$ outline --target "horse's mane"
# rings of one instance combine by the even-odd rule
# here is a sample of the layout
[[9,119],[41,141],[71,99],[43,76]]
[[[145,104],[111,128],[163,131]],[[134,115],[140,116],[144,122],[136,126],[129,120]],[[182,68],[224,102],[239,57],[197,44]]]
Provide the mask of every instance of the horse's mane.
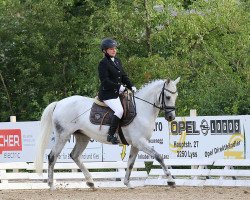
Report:
[[138,91],[138,94],[143,94],[145,90],[145,88],[148,88],[150,90],[154,88],[155,88],[155,86],[159,84],[164,82],[166,80],[160,79],[155,79],[157,80],[153,80],[147,83],[146,83],[143,85],[141,87]]

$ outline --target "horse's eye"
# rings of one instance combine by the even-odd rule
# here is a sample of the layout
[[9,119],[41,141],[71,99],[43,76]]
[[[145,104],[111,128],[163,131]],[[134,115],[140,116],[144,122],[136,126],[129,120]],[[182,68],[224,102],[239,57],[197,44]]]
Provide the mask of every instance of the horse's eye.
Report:
[[170,96],[166,96],[166,99],[169,100],[170,100],[171,97]]

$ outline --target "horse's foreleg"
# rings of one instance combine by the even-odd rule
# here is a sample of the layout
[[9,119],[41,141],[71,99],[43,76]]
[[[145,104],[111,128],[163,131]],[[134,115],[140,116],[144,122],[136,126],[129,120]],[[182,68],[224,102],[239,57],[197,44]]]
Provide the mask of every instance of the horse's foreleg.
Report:
[[94,182],[90,173],[86,167],[84,165],[81,158],[82,153],[85,149],[87,145],[89,142],[90,138],[82,133],[80,132],[75,132],[75,134],[76,142],[74,147],[71,153],[70,152],[70,156],[81,170],[83,173],[86,179],[86,183],[90,188],[95,189]]
[[133,146],[131,146],[130,154],[129,157],[127,165],[127,168],[125,176],[124,183],[127,187],[132,188],[133,188],[130,183],[130,177],[132,169],[134,165],[135,160],[139,151],[138,148],[137,148]]
[[146,141],[142,142],[141,142],[139,146],[139,150],[140,150],[151,156],[159,162],[164,172],[167,177],[168,181],[167,182],[169,186],[174,187],[175,187],[175,182],[171,174],[171,172],[170,172],[165,164],[163,159],[162,156],[151,147],[148,145]]
[[53,191],[54,187],[53,178],[54,166],[58,157],[66,143],[70,136],[71,135],[65,136],[64,137],[61,133],[60,137],[57,138],[55,146],[52,149],[49,155],[48,156],[48,184],[51,190],[52,189]]

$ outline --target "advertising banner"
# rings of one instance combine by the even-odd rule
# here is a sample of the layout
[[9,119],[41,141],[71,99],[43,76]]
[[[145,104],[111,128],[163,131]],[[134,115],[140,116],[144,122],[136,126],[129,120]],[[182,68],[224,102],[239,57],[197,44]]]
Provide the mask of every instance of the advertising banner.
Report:
[[245,141],[246,149],[245,147],[246,151],[245,149],[246,153],[246,159],[250,159],[250,115],[246,115],[241,117],[244,119],[243,130],[242,130],[244,133],[245,137]]
[[[169,147],[168,149],[169,143],[169,134],[168,125],[167,121],[163,118],[157,118],[155,123],[155,127],[151,138],[149,141],[149,145],[153,148],[159,153],[161,154],[164,159],[168,159],[169,157]],[[118,161],[122,160],[127,161],[129,157],[130,150],[130,146],[123,145],[117,146],[119,145],[110,145],[104,144],[103,147],[103,153],[104,151],[103,157],[104,161]],[[139,151],[136,161],[152,161],[155,159],[141,151]],[[136,130],[135,133],[136,135]]]
[[[157,118],[153,132],[148,144],[158,152],[165,159],[171,158],[204,159],[217,159],[221,158],[228,159],[250,159],[250,115],[242,116],[208,116],[186,117],[178,117],[170,123],[163,118]],[[36,150],[36,144],[40,132],[40,122],[37,121],[33,122],[0,123],[0,162],[34,162]],[[112,145],[102,144],[94,140],[90,140],[89,144],[81,156],[85,162],[101,161],[127,161],[129,157],[130,146],[122,145]],[[69,156],[75,144],[75,139],[73,134],[70,139],[66,144],[58,158],[57,162],[73,162]],[[153,158],[143,152],[139,151],[136,161],[153,161]],[[48,155],[55,142],[55,137],[52,132],[49,145],[45,152],[44,161],[47,161]]]
[[[196,117],[178,117],[169,124],[164,118],[157,118],[155,124],[155,128],[153,132],[152,137],[149,141],[149,145],[162,155],[163,159],[179,159],[177,158],[198,159],[241,159],[250,158],[250,134],[250,130],[249,116],[200,116]],[[125,145],[119,146],[103,145],[103,157],[104,161],[108,161],[127,160],[129,156],[130,147]],[[137,161],[153,161],[154,159],[148,155],[140,151],[137,157]]]
[[[102,155],[103,153],[102,148],[102,144],[94,140],[90,140],[89,144],[88,145],[84,151],[83,150],[82,158],[84,162],[92,162],[97,161],[101,162],[103,160]],[[65,145],[62,151],[58,157],[57,160],[57,162],[73,162],[73,161],[70,156],[70,154],[73,149],[75,145],[75,137],[72,135],[70,139]],[[44,159],[46,161],[48,160],[48,156],[51,150],[55,143],[55,138],[54,133],[52,133],[50,142],[45,152]]]
[[169,142],[170,158],[198,158],[202,159],[206,158],[219,159],[219,158],[242,159],[246,158],[246,133],[244,127],[245,121],[243,117],[239,116],[208,116],[204,117],[194,117],[178,118],[170,124],[169,131],[170,135],[169,136],[170,140]]
[[5,123],[0,123],[0,162],[32,162],[34,161],[35,151],[35,142],[40,129],[40,123],[38,122],[18,122],[14,123],[9,122]]
[[[0,162],[34,162],[35,158],[36,150],[36,143],[38,139],[40,132],[40,121],[34,121],[32,122],[18,122],[12,123],[8,122],[6,123],[0,123]],[[98,142],[91,140],[82,155],[83,161],[102,161],[102,144]],[[72,135],[70,140],[65,144],[64,148],[58,157],[58,162],[73,162],[70,157],[70,153],[74,147],[75,139]],[[55,138],[52,132],[50,141],[48,147],[45,152],[44,160],[46,163],[49,154],[52,147],[55,143]]]

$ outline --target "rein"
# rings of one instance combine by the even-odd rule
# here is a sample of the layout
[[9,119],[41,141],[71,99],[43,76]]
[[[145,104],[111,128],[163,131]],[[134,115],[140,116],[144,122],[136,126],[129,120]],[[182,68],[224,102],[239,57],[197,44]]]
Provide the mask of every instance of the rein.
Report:
[[153,106],[154,107],[158,108],[158,109],[162,110],[163,108],[158,106],[154,103],[149,102],[136,96],[135,97],[133,93],[133,97],[140,100],[145,102]]
[[[172,91],[168,89],[165,88],[165,87],[166,81],[163,86],[162,90],[159,97],[159,102],[161,97],[161,106],[158,106],[154,103],[152,103],[148,101],[138,97],[134,95],[134,91],[133,94],[133,98],[135,98],[145,102],[151,105],[156,108],[161,109],[159,110],[163,110],[167,113],[169,113],[175,110],[175,106],[166,106],[165,100],[164,97],[164,91],[166,91],[172,94],[174,94],[178,91]],[[168,110],[170,111],[165,111]]]

